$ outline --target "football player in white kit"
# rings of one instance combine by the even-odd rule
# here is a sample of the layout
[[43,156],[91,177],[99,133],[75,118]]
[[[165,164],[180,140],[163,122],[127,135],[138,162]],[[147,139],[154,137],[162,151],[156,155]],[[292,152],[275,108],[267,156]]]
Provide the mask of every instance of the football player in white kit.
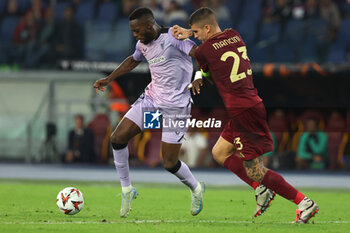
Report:
[[[161,113],[164,121],[174,121],[178,120],[183,121],[190,117],[191,103],[191,99],[190,92],[186,89],[190,83],[193,72],[192,57],[197,44],[190,40],[177,40],[172,35],[171,29],[160,27],[155,20],[152,11],[147,8],[138,8],[129,15],[130,27],[134,37],[138,40],[134,54],[126,58],[110,75],[95,82],[94,87],[97,90],[104,91],[109,83],[116,78],[133,70],[141,61],[145,60],[148,62],[152,80],[146,88],[145,91],[133,105],[120,122],[114,131],[111,136],[115,166],[119,175],[122,188],[122,200],[120,212],[120,217],[126,217],[129,213],[131,209],[131,202],[138,194],[135,188],[131,185],[128,160],[129,154],[127,144],[132,138],[143,130],[143,114],[145,110],[155,112],[154,118],[160,117],[156,114]],[[181,128],[177,127],[163,127],[162,134],[161,152],[163,160],[164,168],[176,176],[190,189],[192,197],[191,208],[191,214],[196,215],[202,210],[203,206],[204,183],[198,182],[195,178],[187,165],[178,159],[182,140],[187,130],[186,126]]]

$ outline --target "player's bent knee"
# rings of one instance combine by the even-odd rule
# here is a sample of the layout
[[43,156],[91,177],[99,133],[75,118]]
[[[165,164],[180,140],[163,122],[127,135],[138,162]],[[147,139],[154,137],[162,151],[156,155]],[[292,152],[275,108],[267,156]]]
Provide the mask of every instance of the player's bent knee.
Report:
[[215,145],[212,149],[212,154],[215,160],[218,156],[219,158],[219,151]]
[[225,153],[224,153],[214,146],[212,150],[212,153],[213,157],[217,163],[218,162],[219,164],[223,164],[225,160],[227,157]]
[[178,159],[176,163],[166,162],[164,160],[164,168],[171,173],[173,173],[173,174],[177,172],[180,169],[181,165],[181,161],[179,160]]
[[124,144],[110,143],[112,144],[112,148],[115,150],[120,150],[125,148],[125,146],[126,148],[128,144],[126,144],[128,143]]
[[115,132],[114,131],[111,135],[110,140],[113,146],[113,144],[127,144],[128,142],[127,138],[126,140],[125,137],[124,138],[123,134]]

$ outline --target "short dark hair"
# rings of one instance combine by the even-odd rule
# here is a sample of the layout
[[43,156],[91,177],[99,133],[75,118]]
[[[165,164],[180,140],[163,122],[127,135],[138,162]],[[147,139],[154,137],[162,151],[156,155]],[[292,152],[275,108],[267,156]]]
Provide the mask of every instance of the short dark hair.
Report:
[[130,22],[132,20],[139,19],[145,17],[149,17],[153,19],[154,19],[154,16],[152,11],[148,8],[144,7],[142,7],[135,9],[129,16],[129,18]]
[[188,22],[190,26],[201,21],[205,21],[211,24],[217,24],[217,19],[214,11],[211,9],[207,7],[201,7],[191,14],[191,15]]
[[83,115],[79,113],[75,115],[74,118],[77,119],[77,118],[81,119],[82,122],[84,122],[84,115]]

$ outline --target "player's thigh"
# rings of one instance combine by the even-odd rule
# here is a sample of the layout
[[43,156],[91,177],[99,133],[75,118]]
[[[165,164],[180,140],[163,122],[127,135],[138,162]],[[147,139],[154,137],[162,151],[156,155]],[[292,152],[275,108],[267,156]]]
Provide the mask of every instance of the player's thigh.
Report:
[[213,148],[212,151],[213,156],[216,161],[221,165],[223,165],[226,159],[233,154],[236,150],[236,146],[225,139],[221,136],[220,136]]
[[139,126],[131,120],[126,117],[123,117],[116,128],[113,132],[111,136],[111,141],[112,143],[121,144],[127,144],[129,140],[139,133],[141,132],[141,130]]
[[147,109],[148,108],[153,107],[153,103],[151,99],[147,96],[145,94],[141,94],[139,98],[132,104],[132,106],[119,123],[115,130],[113,132],[111,136],[111,142],[113,143],[120,144],[124,144],[128,143],[128,141],[136,135],[141,132],[142,127],[143,115],[143,109]]
[[181,146],[181,144],[177,143],[169,143],[162,141],[161,146],[161,152],[165,168],[171,168],[174,166],[175,166],[179,159],[179,154]]

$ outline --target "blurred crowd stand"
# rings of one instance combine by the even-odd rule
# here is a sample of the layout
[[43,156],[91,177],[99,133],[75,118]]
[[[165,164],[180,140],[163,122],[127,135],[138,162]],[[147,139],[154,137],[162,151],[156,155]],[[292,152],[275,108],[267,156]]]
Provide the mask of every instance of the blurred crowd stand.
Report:
[[74,60],[120,61],[133,51],[136,41],[131,35],[128,23],[128,15],[137,7],[142,6],[151,8],[154,13],[156,19],[160,25],[169,26],[176,24],[187,27],[187,19],[192,12],[200,7],[205,6],[211,7],[216,12],[221,29],[232,28],[238,30],[246,42],[250,57],[253,62],[265,63],[270,62],[301,62],[336,63],[349,61],[350,36],[348,28],[350,27],[350,2],[345,0],[200,0],[44,0],[0,0],[0,36],[1,46],[0,65],[2,69],[17,67],[30,69],[47,68],[57,68],[57,62],[63,59]]

